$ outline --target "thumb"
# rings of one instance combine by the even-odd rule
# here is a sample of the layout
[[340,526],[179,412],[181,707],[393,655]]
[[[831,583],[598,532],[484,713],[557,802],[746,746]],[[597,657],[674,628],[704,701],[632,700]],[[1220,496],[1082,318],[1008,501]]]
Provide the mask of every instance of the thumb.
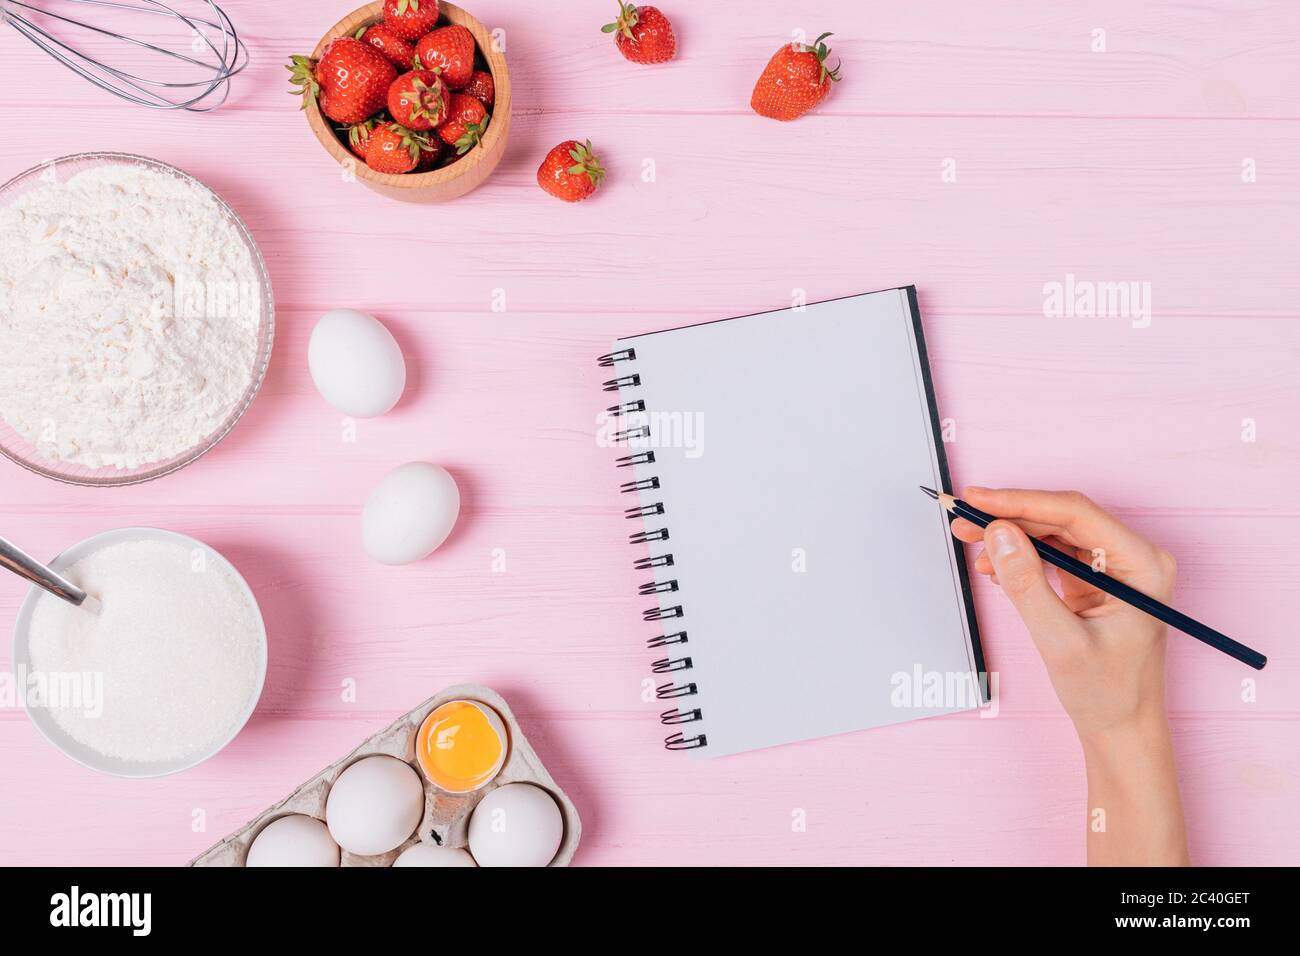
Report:
[[999,585],[1018,611],[1036,641],[1049,636],[1067,620],[1073,622],[1074,616],[1061,600],[1047,580],[1042,562],[1025,532],[1013,522],[999,520],[990,524],[985,531],[986,553],[992,563]]

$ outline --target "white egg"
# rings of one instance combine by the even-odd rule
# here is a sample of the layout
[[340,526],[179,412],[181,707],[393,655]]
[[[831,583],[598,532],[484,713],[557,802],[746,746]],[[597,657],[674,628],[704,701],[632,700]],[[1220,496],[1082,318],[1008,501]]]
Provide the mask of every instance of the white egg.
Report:
[[391,756],[376,755],[361,759],[346,768],[331,787],[326,803],[326,818],[330,834],[343,849],[358,855],[377,855],[393,850],[406,840],[420,822],[424,805],[424,790],[416,771],[408,764]]
[[479,867],[545,867],[553,860],[563,838],[564,826],[560,809],[549,793],[531,784],[511,783],[489,792],[474,809],[469,828],[469,849]]
[[466,850],[457,848],[446,848],[424,843],[417,843],[404,850],[393,863],[393,867],[476,867],[475,861]]
[[362,514],[362,537],[365,550],[375,560],[388,565],[408,564],[428,556],[446,540],[456,523],[460,507],[460,494],[454,478],[443,468],[426,462],[412,462],[399,467],[384,477],[368,498]]
[[340,850],[322,821],[301,813],[277,818],[261,830],[252,842],[247,855],[246,867],[338,867],[340,863]]
[[310,337],[308,359],[311,376],[322,397],[335,408],[346,415],[361,418],[375,417],[391,410],[401,398],[406,384],[406,367],[400,347],[388,329],[372,316],[355,310],[341,309],[326,313],[316,325]]

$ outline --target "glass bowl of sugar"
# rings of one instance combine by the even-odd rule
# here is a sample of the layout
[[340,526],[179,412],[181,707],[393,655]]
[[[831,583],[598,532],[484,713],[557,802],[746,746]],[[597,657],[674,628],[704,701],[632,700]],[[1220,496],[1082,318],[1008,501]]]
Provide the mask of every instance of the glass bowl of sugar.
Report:
[[28,170],[0,186],[0,346],[7,368],[0,380],[0,455],[44,477],[79,486],[134,485],[173,473],[207,453],[233,429],[256,397],[268,369],[275,330],[273,292],[263,257],[245,223],[217,193],[182,170],[142,156],[97,151],[55,159]]
[[161,529],[125,528],[96,535],[71,547],[50,562],[51,567],[102,600],[102,611],[94,615],[33,586],[21,606],[16,620],[13,652],[15,683],[30,719],[55,747],[91,770],[122,777],[157,777],[189,769],[217,754],[239,733],[253,713],[264,685],[267,663],[267,633],[256,599],[240,573],[219,553],[189,536]]

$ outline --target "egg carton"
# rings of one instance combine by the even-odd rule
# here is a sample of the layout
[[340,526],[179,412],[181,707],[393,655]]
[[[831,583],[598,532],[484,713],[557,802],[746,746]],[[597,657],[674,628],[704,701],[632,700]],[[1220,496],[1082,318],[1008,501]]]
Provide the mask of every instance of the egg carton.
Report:
[[[290,814],[304,814],[324,821],[328,792],[339,775],[357,760],[374,755],[394,756],[413,766],[425,787],[425,805],[422,819],[414,834],[399,847],[383,855],[365,856],[342,851],[340,866],[390,867],[401,851],[418,842],[468,849],[468,825],[473,809],[486,793],[506,783],[531,783],[547,791],[561,809],[564,828],[563,838],[551,866],[569,866],[581,838],[581,822],[574,804],[555,782],[524,735],[514,715],[500,694],[482,685],[466,684],[450,687],[417,707],[297,788],[294,792],[189,862],[196,867],[244,867],[249,848],[255,836],[271,821]],[[496,777],[481,789],[469,794],[448,794],[429,783],[416,762],[415,745],[418,730],[428,714],[444,703],[461,699],[481,702],[496,711],[506,726],[509,737],[508,757]]]

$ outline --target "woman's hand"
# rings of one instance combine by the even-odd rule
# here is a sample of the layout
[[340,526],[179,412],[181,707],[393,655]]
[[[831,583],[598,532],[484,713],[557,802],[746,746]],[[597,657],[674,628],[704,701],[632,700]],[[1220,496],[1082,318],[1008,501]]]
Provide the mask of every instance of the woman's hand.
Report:
[[1165,625],[1073,576],[1061,573],[1059,596],[1028,537],[1036,537],[1164,603],[1171,602],[1176,569],[1172,557],[1078,493],[968,488],[963,497],[970,505],[1003,518],[982,529],[960,518],[952,523],[953,534],[964,542],[985,544],[974,566],[1000,586],[1021,615],[1043,659],[1059,699],[1075,726],[1083,746],[1089,781],[1089,862],[1103,864],[1170,865],[1187,863],[1186,844],[1165,706]]

